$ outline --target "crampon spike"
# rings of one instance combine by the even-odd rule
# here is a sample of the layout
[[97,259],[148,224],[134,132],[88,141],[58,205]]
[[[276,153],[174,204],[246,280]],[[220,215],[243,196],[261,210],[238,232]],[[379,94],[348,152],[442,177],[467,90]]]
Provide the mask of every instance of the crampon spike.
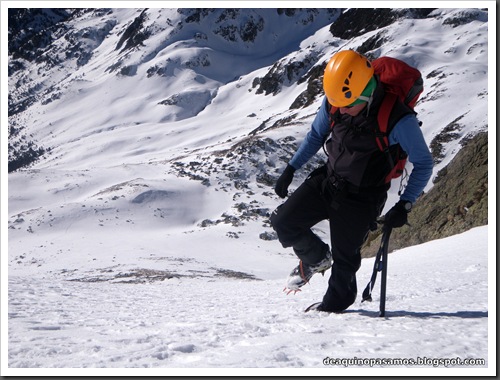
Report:
[[288,295],[293,292],[294,296],[297,292],[299,292],[301,291],[301,289],[288,289],[286,286],[283,290],[283,292],[284,292]]

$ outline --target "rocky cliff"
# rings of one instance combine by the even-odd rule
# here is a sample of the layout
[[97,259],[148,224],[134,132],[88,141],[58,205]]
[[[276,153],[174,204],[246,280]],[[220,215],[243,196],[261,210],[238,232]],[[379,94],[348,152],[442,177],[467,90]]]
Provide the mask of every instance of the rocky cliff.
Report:
[[[463,232],[475,227],[488,224],[488,134],[483,132],[466,141],[451,163],[441,170],[435,179],[433,188],[427,193],[420,197],[409,215],[409,225],[393,231],[390,243],[390,249],[394,250],[423,243],[432,240],[446,237]],[[375,233],[371,234],[363,250],[363,256],[369,257],[375,254],[380,244],[380,230]]]

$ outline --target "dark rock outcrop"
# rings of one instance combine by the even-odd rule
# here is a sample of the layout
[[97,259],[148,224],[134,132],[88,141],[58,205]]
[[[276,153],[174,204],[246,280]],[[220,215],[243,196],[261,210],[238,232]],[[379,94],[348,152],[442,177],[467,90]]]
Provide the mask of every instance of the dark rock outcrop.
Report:
[[[464,146],[450,163],[438,173],[433,188],[426,194],[420,197],[409,216],[410,225],[394,230],[391,236],[390,250],[395,250],[454,235],[468,230],[472,228],[488,224],[488,133],[482,131],[467,141]],[[380,243],[380,230],[370,236],[362,250],[364,258],[375,255]]]

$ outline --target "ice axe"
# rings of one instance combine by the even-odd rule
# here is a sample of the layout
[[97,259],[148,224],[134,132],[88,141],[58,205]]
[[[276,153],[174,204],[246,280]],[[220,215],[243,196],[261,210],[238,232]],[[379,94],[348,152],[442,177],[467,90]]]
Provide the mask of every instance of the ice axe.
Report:
[[384,317],[385,315],[386,292],[387,278],[387,263],[389,239],[393,228],[383,225],[382,230],[382,236],[380,246],[375,259],[373,271],[371,278],[362,295],[362,302],[367,301],[371,302],[372,298],[371,293],[376,281],[377,272],[381,271],[381,282],[380,305],[380,317]]

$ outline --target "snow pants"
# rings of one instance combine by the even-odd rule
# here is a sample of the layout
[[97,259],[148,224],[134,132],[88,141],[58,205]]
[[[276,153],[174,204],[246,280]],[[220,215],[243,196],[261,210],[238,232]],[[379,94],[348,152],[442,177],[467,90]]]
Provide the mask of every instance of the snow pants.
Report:
[[280,242],[284,248],[292,247],[296,255],[306,264],[314,264],[323,259],[329,247],[310,229],[315,225],[324,220],[329,220],[331,247],[333,262],[328,288],[322,300],[324,309],[330,311],[343,311],[355,302],[357,292],[356,273],[361,265],[361,247],[368,235],[369,229],[376,227],[376,219],[380,214],[385,204],[387,197],[387,187],[380,188],[364,189],[353,191],[348,187],[336,188],[328,178],[326,166],[314,171],[285,202],[276,209],[271,216],[271,223],[277,234]]

